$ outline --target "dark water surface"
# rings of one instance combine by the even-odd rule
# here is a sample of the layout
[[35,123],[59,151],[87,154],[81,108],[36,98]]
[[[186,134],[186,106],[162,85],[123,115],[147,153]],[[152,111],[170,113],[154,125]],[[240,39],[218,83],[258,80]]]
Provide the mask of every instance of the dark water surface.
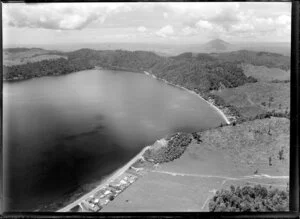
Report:
[[46,77],[18,82],[5,82],[3,86],[3,112],[5,193],[5,210],[32,211],[41,205],[54,201],[69,192],[81,186],[99,179],[104,176],[111,173],[124,164],[145,146],[151,144],[156,140],[176,131],[196,131],[217,126],[224,122],[223,118],[210,106],[206,102],[183,90],[170,86],[139,73],[124,72],[103,70],[90,70],[57,77]]

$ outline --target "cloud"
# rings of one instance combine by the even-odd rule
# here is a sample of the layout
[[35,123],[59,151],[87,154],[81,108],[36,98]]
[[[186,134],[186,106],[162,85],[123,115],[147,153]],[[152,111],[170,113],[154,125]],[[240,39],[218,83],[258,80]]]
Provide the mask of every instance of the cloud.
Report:
[[140,32],[146,32],[147,30],[147,28],[143,26],[141,26],[136,29]]
[[205,29],[212,30],[213,28],[213,26],[210,22],[202,20],[199,20],[196,24],[195,26],[201,29]]
[[[136,34],[142,40],[162,41],[174,39],[179,37],[183,40],[205,41],[214,36],[232,38],[238,40],[239,37],[251,37],[252,40],[267,38],[286,41],[290,39],[291,25],[291,3],[263,2],[238,2],[223,2],[219,3],[197,2],[157,2],[153,3],[145,2],[136,2],[134,3],[71,3],[31,4],[19,3],[11,4],[3,4],[3,28],[7,31],[14,29],[21,29],[23,31],[35,31],[54,30],[63,32],[58,36],[71,34],[74,39],[73,32],[67,30],[82,30],[77,32],[78,36],[81,32],[88,40],[90,30],[95,30],[97,39],[111,39],[111,36],[126,34]],[[102,28],[106,28],[104,32]]]
[[287,15],[283,15],[279,16],[276,20],[276,23],[280,25],[290,25],[291,23],[291,17]]
[[[188,22],[183,23],[185,26],[181,32],[183,36],[191,36],[199,34],[209,36],[207,37],[217,36],[221,38],[224,37],[250,37],[253,39],[270,36],[271,37],[278,37],[285,36],[285,41],[290,35],[291,19],[291,15],[287,10],[282,15],[278,16],[280,10],[273,12],[269,15],[266,13],[259,16],[255,15],[255,10],[245,10],[245,6],[242,11],[239,3],[233,5],[224,3],[222,7],[217,8],[217,10],[209,15],[205,14],[205,13],[200,16],[193,16],[189,15],[184,18],[188,17]],[[268,5],[259,4],[264,7],[265,9]]]
[[107,17],[115,13],[119,13],[121,11],[131,11],[130,5],[126,4],[106,3],[97,4],[93,3],[68,3],[46,4],[36,4],[32,5],[22,3],[18,4],[4,4],[3,11],[5,19],[4,23],[9,26],[18,27],[40,28],[49,29],[57,29],[64,30],[81,29],[87,26],[93,22],[98,22],[103,23]]
[[238,12],[237,8],[223,8],[222,10],[215,15],[206,19],[212,23],[217,24],[227,30],[231,28],[231,26],[239,22],[240,21],[240,17],[238,15],[239,12]]
[[246,32],[250,32],[254,31],[255,27],[254,27],[253,23],[241,22],[236,24],[235,24],[231,26],[230,32],[237,32],[235,33],[241,32],[239,33]]
[[174,34],[174,30],[172,26],[170,25],[166,25],[168,26],[165,26],[158,30],[156,33],[157,36],[165,38],[166,37]]
[[188,25],[186,28],[185,26],[182,30],[182,35],[185,36],[190,36],[198,34],[198,33],[197,29],[189,27]]

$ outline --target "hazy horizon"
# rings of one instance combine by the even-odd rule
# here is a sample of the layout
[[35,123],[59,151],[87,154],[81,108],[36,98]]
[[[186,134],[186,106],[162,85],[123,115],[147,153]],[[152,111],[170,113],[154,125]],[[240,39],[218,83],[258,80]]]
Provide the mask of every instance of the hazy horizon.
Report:
[[8,47],[45,46],[79,44],[129,44],[184,45],[203,44],[211,40],[218,38],[230,43],[242,44],[249,43],[290,43],[291,35],[291,2],[285,2],[234,2],[212,3],[208,2],[152,3],[141,3],[42,3],[38,4],[10,3],[3,3],[3,46]]

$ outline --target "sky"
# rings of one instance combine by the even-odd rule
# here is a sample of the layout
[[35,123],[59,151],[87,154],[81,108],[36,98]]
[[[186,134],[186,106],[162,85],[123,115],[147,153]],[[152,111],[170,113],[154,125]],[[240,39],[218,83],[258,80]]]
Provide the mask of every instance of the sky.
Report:
[[202,2],[179,2],[175,3],[161,2],[151,3],[143,2],[137,3],[39,3],[27,4],[23,3],[2,3],[3,39],[4,45],[30,45],[49,44],[102,43],[113,42],[122,43],[126,42],[133,43],[172,43],[189,44],[204,43],[213,39],[219,38],[229,42],[290,42],[291,34],[291,3],[287,2],[224,2],[220,3]]

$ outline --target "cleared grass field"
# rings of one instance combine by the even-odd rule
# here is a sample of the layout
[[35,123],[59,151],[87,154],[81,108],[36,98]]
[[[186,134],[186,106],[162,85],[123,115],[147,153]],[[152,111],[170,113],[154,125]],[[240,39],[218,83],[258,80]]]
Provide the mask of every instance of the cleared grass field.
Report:
[[259,80],[260,81],[264,81],[283,80],[290,80],[290,70],[286,71],[279,68],[270,68],[263,66],[257,66],[249,64],[245,64],[242,66],[246,76],[251,76]]
[[7,66],[11,66],[24,64],[32,62],[36,62],[44,60],[49,60],[63,58],[68,58],[65,56],[63,56],[55,54],[48,54],[52,52],[53,51],[51,51],[35,48],[24,51],[18,52],[12,52],[4,51],[3,56],[3,64]]
[[221,186],[222,180],[220,179],[189,177],[176,176],[155,172],[150,172],[141,178],[132,186],[131,186],[118,196],[117,196],[115,200],[106,206],[103,210],[105,212],[126,212],[142,211],[146,212],[153,211],[199,211],[202,207],[208,197],[213,189]]
[[[289,179],[289,119],[283,118],[272,117],[269,119],[264,119],[245,122],[234,126],[226,126],[204,131],[198,133],[202,142],[192,141],[184,153],[181,157],[171,162],[159,164],[154,168],[145,168],[142,176],[134,184],[124,191],[112,202],[107,205],[102,211],[109,212],[124,211],[128,212],[143,211],[208,211],[208,203],[216,191],[223,188],[228,189],[231,185],[240,186],[260,184],[267,187],[276,187],[285,190]],[[282,159],[279,159],[279,151],[282,150]],[[271,165],[268,158],[271,157]]]
[[[289,134],[290,123],[289,119],[272,117],[269,119],[264,119],[245,122],[234,126],[230,126],[209,130],[202,133],[201,132],[202,146],[215,149],[221,152],[225,156],[229,156],[232,161],[237,164],[240,169],[244,171],[246,169],[250,170],[253,174],[257,169],[259,173],[267,173],[279,175],[289,175],[289,144],[290,132]],[[283,160],[279,160],[279,151],[283,149]],[[271,157],[272,166],[269,165],[269,157]]]
[[252,83],[246,84],[242,86],[234,88],[228,88],[221,90],[217,91],[213,91],[212,93],[222,98],[225,102],[225,103],[233,106],[237,108],[241,115],[247,118],[255,117],[257,115],[267,112],[272,112],[281,113],[290,112],[290,83],[280,83],[260,82]]

